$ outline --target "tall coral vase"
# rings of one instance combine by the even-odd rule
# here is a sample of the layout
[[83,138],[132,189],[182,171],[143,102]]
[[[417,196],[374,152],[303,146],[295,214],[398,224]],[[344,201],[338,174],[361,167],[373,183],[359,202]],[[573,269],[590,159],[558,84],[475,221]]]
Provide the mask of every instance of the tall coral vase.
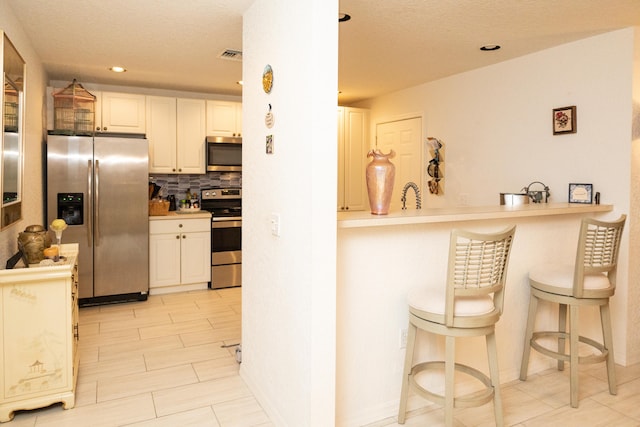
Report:
[[388,160],[395,156],[395,152],[392,150],[386,155],[378,150],[370,150],[366,157],[373,157],[366,169],[366,180],[371,213],[377,215],[383,215],[388,214],[395,180],[395,165]]

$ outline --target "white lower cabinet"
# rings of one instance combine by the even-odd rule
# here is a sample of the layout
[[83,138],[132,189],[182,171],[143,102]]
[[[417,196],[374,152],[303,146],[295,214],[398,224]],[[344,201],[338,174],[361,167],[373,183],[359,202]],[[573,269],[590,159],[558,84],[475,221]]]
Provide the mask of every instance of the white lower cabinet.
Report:
[[172,219],[151,219],[149,236],[150,242],[150,295],[207,288],[211,278],[211,218],[189,218],[187,213],[184,218]]
[[62,245],[61,253],[67,257],[67,262],[52,266],[34,266],[0,271],[0,423],[12,420],[15,410],[27,410],[49,406],[62,401],[65,410],[74,407],[79,358],[77,347],[79,337],[78,328],[78,303],[77,244]]

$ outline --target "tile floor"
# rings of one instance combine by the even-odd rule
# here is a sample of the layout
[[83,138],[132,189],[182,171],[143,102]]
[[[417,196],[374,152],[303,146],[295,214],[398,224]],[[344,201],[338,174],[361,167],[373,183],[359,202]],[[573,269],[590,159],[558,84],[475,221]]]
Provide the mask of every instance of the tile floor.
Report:
[[[147,427],[192,426],[196,427],[272,426],[267,416],[239,376],[233,345],[240,341],[241,293],[239,288],[152,296],[145,302],[82,308],[80,312],[80,365],[75,409],[63,410],[60,404],[32,411],[19,411],[6,427],[123,426]],[[609,396],[604,365],[599,364],[580,368],[580,408],[570,408],[568,370],[561,372],[552,369],[529,377],[526,382],[516,381],[502,385],[505,425],[520,427],[549,426],[640,426],[640,365],[617,367],[618,383],[618,396]],[[493,406],[488,404],[478,408],[456,409],[455,426],[494,426]],[[409,413],[405,426],[439,426],[444,424],[443,411],[439,406],[432,404]],[[366,426],[377,427],[399,426],[393,417]]]
[[[567,364],[563,372],[552,369],[528,377],[526,381],[515,380],[502,386],[503,409],[505,425],[516,427],[543,427],[560,426],[564,427],[627,426],[640,426],[640,364],[627,367],[616,366],[618,392],[616,396],[609,395],[605,363],[580,366],[579,409],[571,408],[569,404],[569,370]],[[493,405],[490,403],[480,407],[464,409],[455,409],[454,422],[455,427],[486,427],[495,426]],[[433,403],[424,408],[410,412],[404,426],[408,427],[423,426],[444,426],[444,413],[441,407]],[[395,417],[371,424],[366,427],[380,427],[399,426]]]
[[238,374],[239,366],[235,358],[235,346],[241,339],[241,288],[199,291],[148,297],[148,301],[80,308],[80,363],[75,408],[63,411],[61,403],[37,410],[17,412],[14,419],[6,427],[89,426],[171,427],[175,426],[230,427],[273,426]]

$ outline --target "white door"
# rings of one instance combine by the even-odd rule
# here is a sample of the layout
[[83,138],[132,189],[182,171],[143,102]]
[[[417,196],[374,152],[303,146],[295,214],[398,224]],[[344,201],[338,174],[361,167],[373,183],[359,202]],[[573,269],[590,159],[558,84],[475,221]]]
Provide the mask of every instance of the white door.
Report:
[[[386,154],[392,149],[395,151],[396,155],[391,161],[396,167],[395,181],[390,210],[395,211],[400,210],[401,206],[402,189],[407,182],[414,182],[419,186],[421,195],[424,195],[423,177],[422,126],[422,117],[376,124],[376,145],[379,150]],[[407,192],[407,208],[415,208],[415,198],[412,189]]]

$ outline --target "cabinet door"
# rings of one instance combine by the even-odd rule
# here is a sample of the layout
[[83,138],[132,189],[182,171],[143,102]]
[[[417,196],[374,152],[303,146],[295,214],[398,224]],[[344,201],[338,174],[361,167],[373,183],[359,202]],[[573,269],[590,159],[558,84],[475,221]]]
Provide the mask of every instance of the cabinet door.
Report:
[[18,284],[1,287],[4,319],[11,319],[2,323],[2,333],[4,342],[2,371],[4,375],[3,394],[5,400],[41,396],[72,387],[72,374],[69,361],[72,355],[69,353],[72,328],[70,322],[72,314],[70,288],[65,279],[43,280],[37,284]]
[[210,231],[208,232],[183,233],[181,240],[182,245],[181,278],[182,284],[209,282],[211,279],[211,254]]
[[346,209],[345,200],[345,167],[344,144],[344,107],[338,107],[338,132],[337,136],[338,150],[338,187],[337,192],[338,196],[337,203],[337,207],[338,211],[342,211]]
[[207,101],[206,123],[206,132],[208,136],[241,136],[242,116],[242,108],[241,103],[226,101]]
[[145,105],[145,96],[136,94],[101,92],[101,126],[98,118],[96,118],[97,131],[106,132],[139,133],[145,134],[146,130]]
[[176,285],[180,284],[181,237],[179,233],[168,233],[166,234],[151,234],[149,240],[149,254],[150,262],[149,281],[150,288]]
[[149,172],[154,173],[175,173],[177,169],[176,156],[177,151],[176,122],[176,98],[148,96],[146,98],[146,114],[147,130],[146,134],[149,142]]
[[193,174],[202,174],[206,173],[205,155],[206,121],[206,105],[204,100],[190,99],[177,99],[177,159],[178,173]]
[[364,109],[344,108],[341,114],[339,109],[338,123],[339,173],[338,180],[339,186],[339,196],[341,193],[343,198],[339,198],[339,210],[359,211],[368,209],[368,197],[366,185],[366,177],[367,155],[369,148],[369,111]]

